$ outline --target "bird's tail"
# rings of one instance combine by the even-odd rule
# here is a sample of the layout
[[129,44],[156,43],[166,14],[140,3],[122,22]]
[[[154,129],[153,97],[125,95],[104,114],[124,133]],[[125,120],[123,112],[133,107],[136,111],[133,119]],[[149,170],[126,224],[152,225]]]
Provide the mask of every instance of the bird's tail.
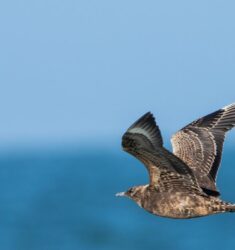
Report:
[[212,209],[212,214],[215,213],[231,212],[235,212],[235,204],[234,204],[227,202],[216,199],[213,204],[210,208]]
[[235,212],[235,204],[227,203],[223,203],[221,209],[222,207],[222,211],[227,212]]
[[228,212],[235,212],[235,204],[230,204],[232,205],[227,205],[226,210]]

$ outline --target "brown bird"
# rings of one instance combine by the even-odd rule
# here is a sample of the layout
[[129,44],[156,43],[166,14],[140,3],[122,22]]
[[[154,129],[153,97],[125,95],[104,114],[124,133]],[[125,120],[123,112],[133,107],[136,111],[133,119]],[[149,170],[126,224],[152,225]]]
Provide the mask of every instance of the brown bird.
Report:
[[119,196],[125,196],[135,201],[141,207],[153,214],[165,217],[176,218],[190,218],[203,216],[225,212],[235,212],[235,204],[228,203],[223,201],[219,198],[220,194],[217,189],[216,184],[216,176],[220,164],[225,133],[235,126],[235,103],[234,103],[191,123],[176,133],[172,138],[173,153],[164,148],[161,133],[152,114],[148,112],[133,124],[122,137],[122,145],[123,149],[137,158],[146,166],[149,174],[150,183],[146,185],[132,187],[128,191],[116,194]]

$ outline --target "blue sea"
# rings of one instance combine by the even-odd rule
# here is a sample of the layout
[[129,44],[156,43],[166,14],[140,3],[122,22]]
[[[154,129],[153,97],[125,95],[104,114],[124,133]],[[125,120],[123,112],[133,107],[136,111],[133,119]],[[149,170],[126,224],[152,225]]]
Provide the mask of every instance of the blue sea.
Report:
[[[115,197],[115,193],[125,190],[133,185],[144,184],[148,182],[148,177],[145,168],[133,157],[123,152],[119,148],[105,147],[101,148],[97,147],[92,149],[52,150],[25,150],[3,153],[0,157],[0,249],[7,250],[110,250],[168,249],[196,249],[204,250],[235,249],[235,214],[224,214],[188,220],[177,220],[158,217],[152,215],[140,208],[131,200],[119,197]],[[222,166],[219,172],[218,185],[224,200],[235,202],[235,147],[226,147],[223,157]]]

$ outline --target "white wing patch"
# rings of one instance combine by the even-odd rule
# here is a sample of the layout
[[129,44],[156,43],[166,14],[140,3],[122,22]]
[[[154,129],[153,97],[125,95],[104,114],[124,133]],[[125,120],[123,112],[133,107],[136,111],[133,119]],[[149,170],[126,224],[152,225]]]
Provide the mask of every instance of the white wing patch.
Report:
[[233,103],[231,104],[226,106],[221,109],[225,110],[228,109],[234,106],[235,106],[235,103]]
[[133,128],[127,131],[130,133],[137,134],[141,134],[145,136],[146,137],[151,141],[151,137],[145,129],[136,127],[134,128]]

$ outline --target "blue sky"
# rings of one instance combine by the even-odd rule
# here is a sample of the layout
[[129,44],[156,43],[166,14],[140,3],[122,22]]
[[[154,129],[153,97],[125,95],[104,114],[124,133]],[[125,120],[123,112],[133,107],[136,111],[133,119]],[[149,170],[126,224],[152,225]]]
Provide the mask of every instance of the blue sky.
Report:
[[45,143],[82,142],[92,143],[99,141],[104,143],[117,139],[133,121],[145,112],[151,110],[155,115],[163,133],[166,137],[192,120],[235,101],[235,31],[234,1],[156,1],[94,1],[90,0],[82,1],[40,0],[42,1],[1,1],[0,6],[1,53],[0,60],[0,145],[13,145]]

